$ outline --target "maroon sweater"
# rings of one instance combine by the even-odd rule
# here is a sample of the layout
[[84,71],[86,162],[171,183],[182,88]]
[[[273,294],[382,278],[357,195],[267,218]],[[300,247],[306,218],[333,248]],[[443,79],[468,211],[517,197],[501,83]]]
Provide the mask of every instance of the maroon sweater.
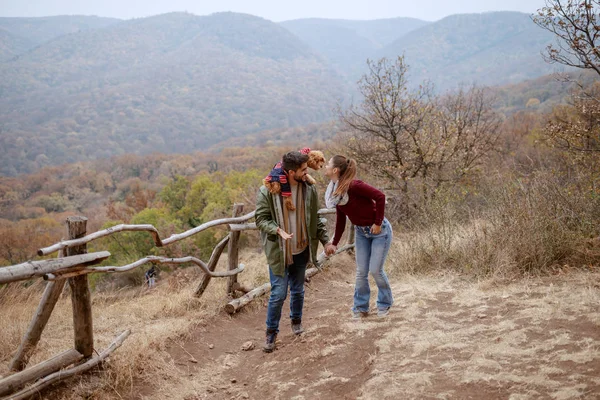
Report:
[[381,225],[384,219],[385,203],[385,195],[377,189],[360,180],[353,180],[348,190],[348,201],[345,205],[341,205],[336,206],[336,225],[334,238],[332,243],[337,246],[345,229],[346,221],[347,216],[353,224],[357,226],[364,226]]

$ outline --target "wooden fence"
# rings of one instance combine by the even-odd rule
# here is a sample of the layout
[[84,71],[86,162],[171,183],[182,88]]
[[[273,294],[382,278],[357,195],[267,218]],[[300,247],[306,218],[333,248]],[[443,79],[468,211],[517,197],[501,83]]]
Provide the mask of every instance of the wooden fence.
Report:
[[[235,298],[225,305],[225,310],[232,314],[259,296],[270,292],[270,282],[252,290],[237,283],[237,275],[244,270],[244,265],[239,264],[239,239],[242,231],[257,229],[256,224],[248,221],[254,218],[255,211],[242,216],[244,204],[234,204],[232,217],[211,221],[179,234],[175,234],[163,240],[153,225],[120,225],[86,235],[87,217],[69,217],[67,221],[68,239],[37,251],[39,256],[46,256],[58,252],[58,258],[35,261],[29,261],[21,264],[0,268],[0,284],[22,281],[40,277],[48,281],[35,314],[10,364],[10,370],[15,373],[0,380],[0,395],[3,399],[22,399],[30,397],[51,384],[88,370],[99,364],[122,344],[130,334],[130,330],[125,330],[103,351],[93,356],[94,348],[92,309],[91,295],[87,275],[96,272],[117,273],[131,270],[148,263],[177,264],[195,264],[205,273],[194,294],[201,297],[212,278],[227,278],[226,294],[233,296],[236,291],[244,294],[240,297]],[[124,266],[94,266],[112,255],[106,251],[87,253],[87,243],[100,238],[127,231],[145,231],[151,234],[157,247],[162,247],[190,237],[200,232],[221,225],[226,225],[230,233],[215,246],[208,263],[194,257],[172,258],[149,256]],[[27,364],[37,344],[67,281],[70,288],[72,303],[75,347],[26,370]],[[228,263],[226,271],[216,272],[216,266],[226,246],[228,247]],[[337,250],[336,254],[354,248],[354,230],[350,229],[347,243]],[[319,271],[326,258],[320,258],[314,267],[307,270],[306,277],[307,281]],[[335,213],[335,209],[322,209],[318,211],[318,216]],[[24,388],[29,382],[34,384]]]

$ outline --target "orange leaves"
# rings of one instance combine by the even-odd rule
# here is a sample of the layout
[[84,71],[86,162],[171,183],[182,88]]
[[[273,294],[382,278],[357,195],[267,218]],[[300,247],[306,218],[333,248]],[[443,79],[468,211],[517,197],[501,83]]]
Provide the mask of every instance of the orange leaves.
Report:
[[48,217],[41,217],[43,218],[28,219],[15,222],[4,220],[0,220],[0,265],[10,265],[19,263],[34,258],[36,255],[37,249],[45,246],[60,239],[60,224],[53,219]]

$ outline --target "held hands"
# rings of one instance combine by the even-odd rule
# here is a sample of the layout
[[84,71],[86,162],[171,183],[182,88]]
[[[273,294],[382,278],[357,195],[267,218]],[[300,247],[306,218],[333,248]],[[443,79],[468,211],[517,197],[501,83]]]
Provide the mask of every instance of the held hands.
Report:
[[277,230],[277,234],[283,238],[285,240],[291,239],[293,237],[293,233],[291,234],[289,234],[278,227]]
[[332,244],[333,243],[329,243],[325,246],[324,251],[327,256],[331,256],[333,254],[337,251],[337,246]]
[[381,225],[377,225],[373,224],[371,228],[371,233],[375,235],[381,233]]

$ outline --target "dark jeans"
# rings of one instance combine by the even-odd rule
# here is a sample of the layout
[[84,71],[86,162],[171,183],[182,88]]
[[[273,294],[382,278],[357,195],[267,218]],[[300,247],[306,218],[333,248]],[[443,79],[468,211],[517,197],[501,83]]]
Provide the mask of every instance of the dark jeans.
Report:
[[286,267],[283,276],[277,276],[269,269],[271,288],[271,292],[268,305],[266,324],[267,330],[279,332],[279,324],[284,301],[287,295],[288,285],[290,292],[290,319],[299,321],[302,317],[302,313],[304,298],[304,285],[306,266],[309,260],[309,251],[308,246],[303,252],[297,255],[293,256],[293,264]]

